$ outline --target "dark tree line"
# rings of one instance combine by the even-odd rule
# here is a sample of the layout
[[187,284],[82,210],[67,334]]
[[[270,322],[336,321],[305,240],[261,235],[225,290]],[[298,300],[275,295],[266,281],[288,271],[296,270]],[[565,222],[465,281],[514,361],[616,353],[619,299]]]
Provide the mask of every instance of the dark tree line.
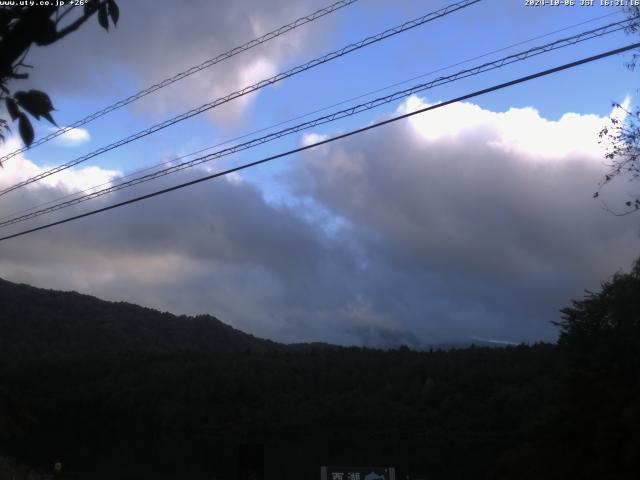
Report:
[[[307,345],[295,347],[263,343],[261,349],[242,348],[224,352],[108,352],[22,361],[7,357],[0,365],[0,435],[3,450],[17,460],[44,470],[62,458],[73,478],[111,478],[114,474],[130,472],[134,478],[171,478],[188,473],[190,478],[233,478],[235,447],[246,442],[265,445],[267,478],[316,478],[320,464],[390,464],[407,474],[433,479],[495,479],[638,478],[640,463],[640,262],[630,272],[615,275],[597,292],[591,292],[562,311],[559,343],[494,349],[475,347],[446,351],[411,351],[405,347],[389,351]],[[76,307],[65,297],[67,307],[86,314],[90,297],[75,295]],[[51,303],[57,292],[42,295]],[[92,313],[100,318],[98,307]]]

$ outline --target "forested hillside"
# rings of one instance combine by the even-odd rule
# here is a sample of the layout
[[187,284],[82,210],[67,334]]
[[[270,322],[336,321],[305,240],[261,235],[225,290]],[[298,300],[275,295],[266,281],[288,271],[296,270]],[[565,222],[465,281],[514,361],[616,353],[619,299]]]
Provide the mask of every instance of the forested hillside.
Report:
[[[65,294],[3,283],[3,359],[0,363],[0,452],[15,461],[49,474],[55,461],[64,463],[63,479],[235,478],[240,445],[257,444],[264,448],[266,478],[317,479],[320,464],[395,465],[400,478],[459,479],[552,479],[585,478],[635,479],[640,471],[640,348],[640,268],[637,263],[632,273],[615,275],[598,293],[590,293],[559,314],[560,339],[558,345],[543,344],[496,349],[475,347],[456,350],[412,351],[405,347],[386,351],[369,349],[314,346],[287,348],[247,336],[207,317],[203,327],[211,337],[207,344],[197,332],[198,319],[180,318],[129,305],[109,303],[76,294]],[[58,322],[77,343],[68,343],[52,334]],[[234,346],[213,351],[202,346],[220,345],[220,337]],[[47,354],[47,341],[58,348],[55,357]],[[110,342],[100,342],[100,335],[110,335]]]
[[0,358],[35,359],[55,358],[104,353],[129,352],[178,352],[183,351],[202,352],[267,351],[281,346],[239,331],[208,315],[194,317],[178,316],[122,302],[109,302],[74,292],[64,292],[41,289],[0,280]]
[[436,478],[467,478],[472,473],[498,471],[506,453],[527,440],[530,430],[552,410],[562,377],[562,363],[553,345],[502,349],[474,348],[459,351],[413,352],[404,349],[385,352],[362,349],[314,349],[296,353],[158,354],[117,354],[47,363],[5,364],[0,371],[9,392],[20,392],[18,404],[27,409],[8,449],[31,465],[55,462],[57,457],[65,458],[69,469],[95,474],[94,468],[130,471],[141,466],[160,475],[165,471],[177,476],[187,464],[194,468],[195,479],[233,473],[233,447],[247,442],[265,444],[271,473],[289,468],[287,478],[317,478],[319,464],[393,464],[403,472],[430,473]]

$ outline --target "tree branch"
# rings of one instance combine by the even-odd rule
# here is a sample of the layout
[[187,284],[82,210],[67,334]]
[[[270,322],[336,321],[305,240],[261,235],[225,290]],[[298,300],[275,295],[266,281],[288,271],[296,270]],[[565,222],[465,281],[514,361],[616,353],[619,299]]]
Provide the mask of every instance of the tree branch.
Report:
[[106,0],[102,0],[102,1],[90,4],[85,12],[78,18],[73,22],[62,29],[57,31],[57,35],[49,41],[41,45],[48,45],[57,41],[63,38],[69,34],[75,31],[91,17],[99,8],[102,4],[106,4]]
[[75,8],[73,7],[75,6],[71,5],[56,19],[56,23],[58,23],[69,13]]

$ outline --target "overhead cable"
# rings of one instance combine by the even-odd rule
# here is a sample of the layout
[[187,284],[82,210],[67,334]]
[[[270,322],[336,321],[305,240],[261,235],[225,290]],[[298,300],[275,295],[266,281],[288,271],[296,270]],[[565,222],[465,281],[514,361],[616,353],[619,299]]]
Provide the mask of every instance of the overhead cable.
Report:
[[103,188],[63,202],[6,220],[0,221],[0,228],[8,226],[35,218],[42,215],[50,213],[127,188],[131,187],[226,156],[302,131],[370,110],[385,104],[396,101],[435,87],[489,71],[548,52],[569,46],[621,30],[628,25],[629,21],[620,21],[539,46],[489,62],[423,83],[336,112],[260,137],[194,159],[169,166],[163,169]]
[[314,12],[246,43],[189,68],[110,105],[87,116],[34,141],[30,145],[22,147],[0,157],[0,164],[17,155],[62,135],[73,129],[87,124],[105,115],[185,78],[241,53],[269,41],[305,24],[309,23],[354,3],[359,0],[341,0],[333,4]]
[[[424,77],[495,54],[546,37],[611,16],[623,14],[623,11],[615,11],[606,14],[597,16],[588,20],[566,26],[562,28],[502,47],[443,67],[381,87],[315,110],[240,135],[176,157],[168,160],[132,171],[118,178],[118,182],[164,166],[169,166],[175,162],[234,142],[278,127],[345,104],[363,98],[385,91],[397,86],[403,85]],[[41,209],[47,205],[51,205],[78,195],[90,193],[98,188],[112,185],[112,180],[97,185],[60,196],[46,202],[40,203],[0,217],[0,222],[19,215]]]
[[464,0],[404,23],[327,54],[244,88],[193,109],[105,146],[58,166],[15,184],[0,191],[0,196],[79,164],[119,147],[139,139],[238,98],[333,60],[365,47],[445,16],[479,2],[483,0]]

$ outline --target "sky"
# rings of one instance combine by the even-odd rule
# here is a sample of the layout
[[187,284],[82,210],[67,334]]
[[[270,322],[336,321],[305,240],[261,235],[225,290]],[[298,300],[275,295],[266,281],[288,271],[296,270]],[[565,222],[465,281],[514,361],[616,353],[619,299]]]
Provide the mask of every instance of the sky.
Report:
[[[638,74],[625,67],[632,54],[612,57],[435,110],[169,194],[0,243],[0,277],[45,288],[73,290],[116,301],[126,301],[180,314],[209,314],[254,335],[284,342],[320,342],[382,347],[404,344],[417,348],[446,343],[490,342],[500,344],[556,340],[559,310],[620,270],[627,270],[639,253],[640,216],[612,216],[602,205],[619,206],[638,185],[625,179],[610,184],[598,200],[591,198],[607,169],[598,134],[612,115],[621,118],[611,102],[636,104]],[[524,0],[486,0],[277,83],[1,197],[0,218],[55,199],[215,145],[238,143],[339,109],[625,18],[619,6],[525,6]],[[330,4],[328,0],[194,0],[187,2],[140,0],[122,3],[119,25],[106,32],[93,19],[58,44],[29,51],[30,78],[13,87],[45,90],[54,102],[56,122],[62,127],[137,91]],[[448,5],[448,1],[362,0],[176,83],[72,132],[6,161],[0,172],[0,187],[6,187],[176,115],[352,43]],[[327,124],[133,188],[2,229],[3,235],[68,217],[304,145],[538,71],[638,41],[638,35],[618,32],[435,88],[334,123]],[[11,137],[0,148],[5,154],[21,146],[19,138]],[[52,132],[52,124],[36,123],[36,138]]]

